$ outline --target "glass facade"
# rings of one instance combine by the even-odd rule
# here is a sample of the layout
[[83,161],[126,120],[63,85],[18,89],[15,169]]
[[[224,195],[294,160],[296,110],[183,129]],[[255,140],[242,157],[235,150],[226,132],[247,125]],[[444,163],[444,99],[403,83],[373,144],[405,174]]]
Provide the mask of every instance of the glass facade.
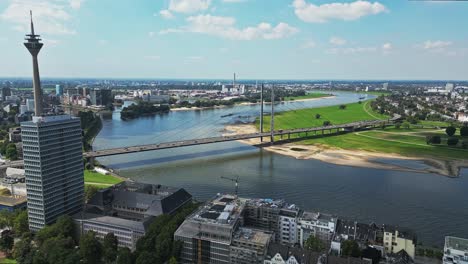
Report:
[[83,205],[84,186],[82,144],[82,133],[80,120],[69,116],[57,116],[34,117],[33,121],[21,123],[23,144],[23,152],[28,205],[29,226],[32,231],[38,231],[46,225],[54,223],[59,216],[66,214],[72,215],[80,211]]

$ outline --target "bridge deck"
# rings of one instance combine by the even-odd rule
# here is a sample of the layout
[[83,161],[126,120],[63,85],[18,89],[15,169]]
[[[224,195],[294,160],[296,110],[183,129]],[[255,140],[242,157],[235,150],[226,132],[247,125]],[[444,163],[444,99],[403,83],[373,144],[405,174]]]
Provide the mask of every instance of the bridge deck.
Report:
[[[264,137],[270,137],[272,133],[268,132],[263,133],[256,133],[226,136],[213,137],[200,139],[195,139],[178,141],[155,144],[151,144],[125,147],[99,150],[82,153],[84,158],[92,158],[125,154],[140,152],[174,148],[198,145],[215,143],[232,141]],[[344,124],[309,128],[304,128],[284,130],[278,130],[273,133],[275,136],[318,131],[340,129],[350,129],[348,128],[356,129],[368,127],[382,124],[382,123],[396,120],[396,117],[389,120],[381,120],[363,121]],[[0,169],[8,167],[19,167],[23,166],[23,160],[18,160],[16,161],[9,161],[2,165],[0,165]]]

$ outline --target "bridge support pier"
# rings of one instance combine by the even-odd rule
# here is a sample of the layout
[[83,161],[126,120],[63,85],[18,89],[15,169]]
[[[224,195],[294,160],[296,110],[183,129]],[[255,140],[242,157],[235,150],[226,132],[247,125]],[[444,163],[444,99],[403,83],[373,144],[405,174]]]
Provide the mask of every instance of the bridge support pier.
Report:
[[88,164],[90,164],[91,169],[94,169],[95,159],[95,157],[89,157],[88,160]]

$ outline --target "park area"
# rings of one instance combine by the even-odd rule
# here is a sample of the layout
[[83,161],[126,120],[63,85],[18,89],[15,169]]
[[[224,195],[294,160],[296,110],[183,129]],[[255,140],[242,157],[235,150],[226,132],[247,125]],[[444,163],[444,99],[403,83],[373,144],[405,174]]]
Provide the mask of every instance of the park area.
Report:
[[[298,144],[334,147],[344,149],[396,154],[404,156],[417,157],[433,157],[441,159],[468,159],[468,150],[462,147],[464,141],[468,142],[468,137],[461,137],[459,127],[453,136],[449,137],[444,129],[451,125],[445,122],[435,121],[420,121],[416,124],[410,124],[406,122],[398,126],[392,125],[359,132],[336,135],[336,130],[329,131],[325,130],[323,135],[319,132],[316,137],[310,132],[306,138],[304,133],[299,135],[291,135],[291,139],[296,139]],[[275,115],[275,130],[336,125],[366,120],[386,120],[390,117],[375,112],[371,109],[369,101],[351,104],[289,111]],[[440,137],[440,144],[428,144],[427,139],[434,136]],[[270,123],[270,116],[265,116],[264,125],[264,131],[269,131]],[[456,138],[459,142],[452,147],[447,144],[448,138]],[[255,124],[258,130],[259,126],[258,118]],[[282,139],[278,135],[277,140]]]

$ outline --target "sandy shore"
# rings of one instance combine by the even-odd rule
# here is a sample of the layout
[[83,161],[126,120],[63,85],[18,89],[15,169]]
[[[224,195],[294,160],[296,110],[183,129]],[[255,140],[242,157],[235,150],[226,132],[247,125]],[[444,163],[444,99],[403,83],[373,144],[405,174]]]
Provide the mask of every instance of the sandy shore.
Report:
[[[450,177],[457,177],[461,167],[468,167],[468,160],[439,160],[434,158],[420,157],[412,157],[402,156],[398,154],[380,153],[357,150],[346,150],[323,145],[304,145],[292,143],[269,146],[264,147],[265,150],[271,151],[276,153],[293,157],[297,159],[314,159],[333,164],[346,166],[372,168],[424,173],[434,173]],[[247,125],[230,125],[225,127],[225,135],[244,134],[258,132],[254,125],[249,124]],[[408,160],[424,162],[425,166],[421,169],[406,167],[402,165],[386,163],[379,161],[381,159],[404,160]],[[245,144],[256,145],[261,144],[260,139],[240,140]],[[264,138],[264,141],[268,142],[270,138]]]
[[[225,108],[230,106],[220,105],[222,106],[204,107],[190,107],[192,108],[185,107],[175,108],[171,108],[171,111],[188,111],[199,110],[214,109]],[[316,98],[310,98],[302,99],[287,101],[282,101],[281,103],[286,102],[284,103],[290,102],[294,102],[311,101],[323,99],[327,99],[337,97],[333,95],[329,95],[331,96],[327,96]],[[234,106],[237,105],[256,105],[260,104],[259,102],[255,103],[247,102],[241,102],[243,103],[234,104]],[[266,102],[264,103],[266,104],[270,104],[272,103]]]

